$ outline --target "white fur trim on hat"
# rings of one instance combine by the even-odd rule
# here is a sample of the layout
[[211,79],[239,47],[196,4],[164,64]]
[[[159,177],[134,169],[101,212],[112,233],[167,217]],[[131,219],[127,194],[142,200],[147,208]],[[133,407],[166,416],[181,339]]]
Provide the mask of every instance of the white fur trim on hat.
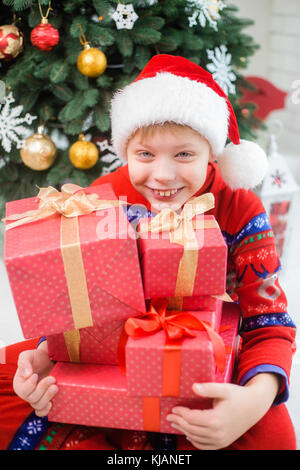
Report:
[[198,132],[207,139],[211,146],[213,154],[217,157],[223,150],[226,142],[228,129],[229,110],[225,99],[217,94],[213,90],[203,83],[166,72],[162,72],[153,77],[143,79],[132,83],[114,95],[111,105],[111,121],[112,143],[117,154],[122,160],[127,160],[127,154],[126,150],[128,139],[138,128],[152,124],[163,123],[168,121],[189,126]]
[[218,159],[218,163],[223,179],[233,190],[240,188],[248,189],[253,188],[261,183],[268,170],[268,159],[263,149],[257,144],[250,141],[242,140],[238,146],[231,143],[226,146],[224,152]]

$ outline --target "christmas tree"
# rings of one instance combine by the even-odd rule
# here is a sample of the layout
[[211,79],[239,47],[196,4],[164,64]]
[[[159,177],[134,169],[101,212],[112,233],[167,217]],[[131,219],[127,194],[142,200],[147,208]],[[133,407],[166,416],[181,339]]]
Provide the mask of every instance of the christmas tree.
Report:
[[253,139],[260,124],[253,116],[254,105],[246,104],[240,105],[241,87],[249,86],[243,77],[243,71],[258,47],[244,30],[253,21],[237,17],[238,8],[220,0],[115,0],[50,0],[2,0],[0,8],[0,74],[1,78],[0,135],[0,216],[4,216],[5,201],[37,195],[38,187],[53,186],[59,188],[64,182],[71,181],[83,187],[87,186],[100,175],[115,170],[121,163],[110,143],[109,105],[112,94],[118,89],[133,81],[153,55],[163,53],[184,56],[210,71],[218,83],[229,96],[236,114],[242,138]]

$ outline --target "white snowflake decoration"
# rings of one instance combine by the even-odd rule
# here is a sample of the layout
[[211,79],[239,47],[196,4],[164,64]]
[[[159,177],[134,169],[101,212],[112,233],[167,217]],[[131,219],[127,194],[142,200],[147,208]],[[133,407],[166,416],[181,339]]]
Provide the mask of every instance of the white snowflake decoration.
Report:
[[213,77],[218,84],[223,90],[226,94],[230,93],[234,94],[236,90],[235,86],[232,82],[236,81],[236,75],[232,72],[231,59],[231,54],[227,52],[227,48],[224,44],[219,47],[220,48],[216,47],[214,51],[212,50],[207,50],[208,58],[212,60],[212,63],[207,64],[207,69],[212,73]]
[[[51,131],[50,137],[53,141],[57,148],[61,150],[65,150],[70,147],[70,142],[66,135],[59,131],[60,130],[56,128]],[[48,133],[48,132],[45,127],[45,133],[49,134]]]
[[158,3],[158,0],[137,0],[137,6],[140,7],[145,7],[152,6]]
[[215,31],[218,31],[217,22],[221,17],[218,11],[222,11],[226,6],[222,0],[188,0],[188,8],[190,9],[191,7],[196,9],[193,14],[189,18],[189,26],[191,27],[197,24],[197,20],[203,29],[208,23]]
[[254,225],[255,227],[260,228],[260,229],[264,227],[265,223],[265,219],[262,217],[258,217],[255,222]]
[[119,167],[125,164],[114,152],[113,146],[110,145],[106,139],[104,140],[95,144],[100,148],[100,152],[105,152],[103,151],[108,150],[109,152],[101,157],[101,161],[110,165],[103,167],[102,171],[101,176],[110,173],[115,170]]
[[33,434],[34,435],[38,433],[39,432],[41,432],[42,428],[42,420],[38,418],[37,419],[33,419],[33,420],[28,422],[27,426],[27,430],[29,434]]
[[28,437],[24,437],[22,436],[18,438],[18,440],[23,448],[26,446],[30,447],[28,446],[30,446],[30,442]]
[[13,97],[12,92],[10,92],[4,101],[4,105],[0,105],[0,140],[3,147],[5,151],[9,153],[11,151],[12,143],[16,144],[19,150],[22,146],[26,137],[27,137],[33,132],[30,130],[23,126],[23,124],[31,125],[33,120],[37,118],[36,116],[33,116],[28,113],[22,117],[21,114],[24,107],[21,105],[14,107],[9,106],[16,100]]
[[132,29],[136,20],[138,19],[138,16],[134,10],[133,5],[131,4],[126,4],[126,5],[119,3],[117,7],[117,8],[112,15],[111,15],[114,20],[116,24],[117,29]]

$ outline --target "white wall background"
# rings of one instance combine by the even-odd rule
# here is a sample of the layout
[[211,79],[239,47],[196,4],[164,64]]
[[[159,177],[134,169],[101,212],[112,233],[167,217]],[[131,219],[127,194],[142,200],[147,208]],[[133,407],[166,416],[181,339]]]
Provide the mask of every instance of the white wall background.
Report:
[[[278,87],[283,89],[289,93],[285,110],[276,111],[271,114],[267,123],[278,117],[283,123],[283,128],[278,138],[279,151],[286,156],[299,185],[300,183],[300,42],[300,0],[229,0],[240,8],[239,16],[253,19],[255,24],[247,29],[247,33],[254,37],[255,41],[260,44],[261,48],[252,59],[249,68],[245,71],[245,75],[256,75],[269,79]],[[300,311],[298,298],[300,273],[300,246],[298,234],[300,230],[300,202],[297,201],[295,223],[291,239],[288,263],[288,268],[281,282],[286,292],[289,303],[289,311],[295,322],[300,325]],[[0,255],[0,343],[8,345],[23,339],[21,330],[11,294],[3,261]],[[288,404],[300,445],[300,344],[298,344],[299,351],[295,358],[291,378],[291,394]],[[262,134],[259,139],[264,143],[266,139],[266,134]],[[294,83],[299,91],[297,97],[297,90],[292,88]]]
[[252,57],[251,62],[245,74],[260,76],[269,80],[276,86],[288,93],[285,110],[273,111],[266,122],[270,122],[277,118],[282,121],[284,128],[278,138],[279,147],[286,153],[294,155],[299,153],[300,143],[300,26],[300,0],[236,0],[232,2],[239,7],[239,16],[255,20],[255,25],[248,27],[247,31],[262,48]]
[[[299,185],[300,183],[300,0],[237,0],[234,2],[239,8],[239,16],[253,19],[256,23],[247,29],[247,33],[254,37],[255,41],[261,45],[261,49],[252,57],[251,62],[244,74],[263,77],[271,81],[274,85],[288,93],[285,109],[272,112],[267,119],[267,124],[271,124],[275,119],[279,119],[283,125],[282,129],[277,139],[278,149],[281,154],[286,156],[288,163]],[[300,202],[298,197],[295,207],[295,220],[289,250],[289,255],[285,272],[280,281],[288,297],[289,312],[297,325],[300,325],[300,305],[298,292],[300,287],[300,244],[299,240],[300,222]],[[297,342],[298,350],[294,358],[291,376],[290,398],[287,403],[296,431],[299,449],[300,447],[300,347],[299,334],[297,334]],[[267,134],[260,134],[260,143],[267,143]]]

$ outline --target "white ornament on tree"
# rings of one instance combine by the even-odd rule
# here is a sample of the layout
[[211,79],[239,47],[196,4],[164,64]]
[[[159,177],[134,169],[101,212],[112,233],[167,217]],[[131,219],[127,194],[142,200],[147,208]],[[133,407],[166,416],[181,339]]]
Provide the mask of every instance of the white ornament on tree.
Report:
[[112,15],[111,15],[114,20],[116,24],[117,29],[132,29],[136,20],[139,18],[134,9],[132,4],[123,4],[119,3],[117,7],[117,8]]
[[33,120],[37,118],[37,116],[33,116],[28,113],[27,112],[25,116],[21,116],[23,108],[22,104],[11,108],[11,104],[15,102],[15,101],[11,91],[4,100],[4,104],[0,104],[0,140],[3,147],[5,151],[9,153],[11,151],[12,143],[15,143],[18,149],[20,149],[24,143],[25,139],[32,134],[32,130],[25,127],[23,124],[31,125]]
[[236,75],[232,72],[231,59],[231,54],[227,52],[227,48],[224,44],[219,47],[220,48],[216,47],[214,51],[212,50],[207,50],[208,58],[212,60],[212,63],[207,64],[207,69],[212,73],[213,77],[218,84],[226,94],[230,93],[234,94],[236,91],[235,85],[233,83],[236,79]]
[[225,3],[221,0],[188,0],[188,10],[195,8],[194,12],[189,18],[189,26],[191,27],[197,24],[197,20],[203,29],[208,24],[216,31],[218,31],[217,21],[221,18],[219,11],[221,11],[226,7]]
[[125,165],[125,162],[118,157],[114,152],[114,150],[113,146],[109,144],[107,139],[106,139],[102,141],[99,141],[95,144],[99,147],[100,151],[101,152],[105,152],[103,151],[107,150],[110,152],[100,157],[101,161],[105,163],[108,163],[109,165],[102,168],[102,171],[101,176],[110,173],[115,170],[119,167]]
[[158,3],[158,0],[137,0],[137,6],[140,7],[145,7],[152,6]]
[[[59,129],[56,128],[51,131],[50,136],[51,139],[54,143],[58,150],[65,150],[69,148],[70,146],[70,141],[66,136],[66,135],[62,133]],[[49,129],[45,128],[45,131],[48,135],[48,130]]]

